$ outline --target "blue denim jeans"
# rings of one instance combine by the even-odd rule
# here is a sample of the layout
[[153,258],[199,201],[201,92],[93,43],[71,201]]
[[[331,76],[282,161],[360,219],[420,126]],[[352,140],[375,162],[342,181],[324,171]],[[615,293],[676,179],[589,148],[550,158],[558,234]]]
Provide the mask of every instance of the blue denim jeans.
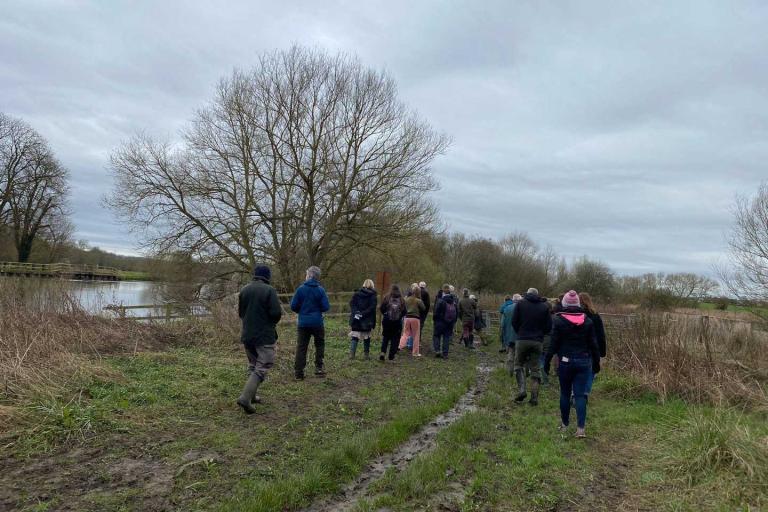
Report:
[[441,335],[433,335],[433,349],[435,353],[442,353],[443,356],[447,356],[449,351],[449,346],[452,339],[452,333],[451,332]]
[[588,397],[591,393],[595,377],[595,374],[591,371],[590,367],[590,372],[588,378],[585,391]]
[[592,372],[592,362],[590,357],[578,357],[576,358],[568,358],[568,361],[564,361],[561,357],[558,368],[558,373],[560,385],[560,402],[561,420],[564,425],[569,425],[570,407],[571,394],[574,398],[577,417],[577,427],[584,428],[586,421],[587,410],[586,389],[588,381]]

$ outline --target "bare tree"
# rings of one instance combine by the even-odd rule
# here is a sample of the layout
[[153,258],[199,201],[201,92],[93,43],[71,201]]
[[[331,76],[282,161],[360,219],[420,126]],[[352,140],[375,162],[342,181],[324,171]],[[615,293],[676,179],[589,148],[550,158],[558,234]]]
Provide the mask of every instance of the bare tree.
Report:
[[759,188],[757,194],[753,197],[737,197],[733,210],[735,224],[728,241],[730,248],[730,264],[717,269],[722,281],[729,291],[738,297],[746,299],[768,300],[768,182],[763,182]]
[[434,209],[426,194],[437,187],[429,169],[433,159],[448,147],[449,138],[436,133],[398,100],[394,80],[385,73],[364,68],[356,58],[297,47],[264,55],[252,71],[237,71],[221,81],[212,104],[198,111],[178,148],[140,135],[118,148],[111,158],[116,185],[107,202],[143,232],[146,245],[160,252],[180,250],[211,260],[230,260],[246,271],[262,259],[276,265],[283,285],[296,285],[308,264],[322,265],[326,273],[350,256],[350,247],[379,247],[384,242],[403,239],[433,222]]
[[52,221],[66,216],[67,172],[56,159],[46,141],[38,133],[22,120],[0,114],[0,223],[10,234],[16,249],[18,261],[28,261],[35,240],[52,226]]
[[16,184],[10,199],[10,225],[17,251],[18,261],[25,262],[29,260],[35,240],[51,228],[52,222],[67,214],[66,205],[68,190],[67,179],[69,174],[54,157],[46,144],[33,156],[32,161]]
[[718,283],[710,278],[692,273],[676,273],[666,275],[661,279],[662,287],[675,298],[683,300],[692,299],[700,299],[707,296],[712,292],[718,288]]

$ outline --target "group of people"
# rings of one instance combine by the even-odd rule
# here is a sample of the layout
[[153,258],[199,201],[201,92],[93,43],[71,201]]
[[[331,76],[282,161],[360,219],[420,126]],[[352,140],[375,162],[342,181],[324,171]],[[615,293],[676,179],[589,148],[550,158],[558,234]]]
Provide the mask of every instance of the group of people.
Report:
[[[507,296],[500,309],[502,351],[506,351],[508,367],[517,384],[516,402],[524,403],[530,389],[530,405],[538,405],[540,384],[547,381],[551,364],[554,357],[560,384],[561,430],[569,427],[571,403],[575,405],[577,420],[577,437],[585,437],[587,402],[594,377],[600,370],[600,358],[606,355],[606,339],[602,320],[588,294],[570,290],[552,304],[533,287],[524,295]],[[436,358],[447,358],[457,324],[461,326],[461,341],[466,348],[473,349],[476,343],[487,343],[484,335],[485,321],[477,298],[464,289],[459,299],[452,285],[446,284],[437,292],[433,305],[425,282],[413,283],[405,294],[394,284],[379,304],[373,281],[368,278],[350,300],[350,358],[354,359],[361,341],[365,360],[369,359],[373,331],[376,327],[377,312],[381,313],[382,340],[379,359],[393,361],[399,351],[409,349],[414,357],[420,357],[423,328],[431,309],[433,321],[432,348]],[[254,269],[253,280],[240,291],[238,305],[242,325],[241,338],[249,363],[249,375],[237,403],[248,415],[256,412],[252,404],[260,402],[257,391],[273,364],[277,337],[276,326],[282,315],[282,308],[275,289],[270,285],[271,270],[261,264]],[[309,342],[314,339],[315,355],[315,376],[325,376],[324,362],[325,344],[324,313],[331,309],[328,297],[320,282],[321,270],[313,265],[306,271],[306,280],[294,293],[289,307],[298,315],[294,375],[297,380],[304,380]]]
[[588,399],[595,376],[600,370],[600,359],[606,355],[606,336],[603,322],[589,294],[585,292],[579,293],[573,290],[563,294],[552,303],[539,295],[538,289],[530,288],[524,296],[517,294],[506,298],[500,309],[502,351],[507,351],[507,365],[517,384],[518,390],[515,401],[521,404],[528,396],[527,380],[531,379],[529,404],[538,406],[539,386],[547,382],[552,360],[555,356],[560,387],[561,431],[569,428],[571,403],[575,406],[577,418],[576,437],[585,437],[585,430]]

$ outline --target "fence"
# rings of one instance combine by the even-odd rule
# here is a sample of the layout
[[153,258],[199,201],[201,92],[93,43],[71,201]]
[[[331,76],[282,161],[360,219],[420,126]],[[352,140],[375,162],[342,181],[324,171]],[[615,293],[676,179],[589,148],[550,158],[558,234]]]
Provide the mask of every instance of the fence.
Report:
[[106,267],[95,265],[79,265],[64,263],[43,264],[33,263],[5,262],[0,262],[0,275],[30,277],[53,277],[84,280],[100,280],[117,281],[121,279],[121,274],[119,270],[111,267]]

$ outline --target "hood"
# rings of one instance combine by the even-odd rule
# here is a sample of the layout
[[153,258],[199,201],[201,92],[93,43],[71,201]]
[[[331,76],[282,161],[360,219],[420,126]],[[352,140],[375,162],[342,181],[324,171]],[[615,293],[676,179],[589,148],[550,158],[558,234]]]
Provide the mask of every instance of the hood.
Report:
[[262,282],[268,284],[270,283],[270,280],[265,277],[261,276],[254,276],[253,279],[253,281],[257,281]]
[[318,281],[314,279],[311,279],[304,282],[303,285],[308,286],[317,287],[320,285],[319,281]]
[[538,303],[539,302],[545,302],[548,300],[547,299],[538,295],[537,295],[526,293],[524,297],[524,299],[529,301],[532,302]]
[[368,295],[375,295],[376,293],[377,292],[373,289],[367,288],[362,288],[357,291],[360,293]]
[[559,316],[568,322],[576,326],[580,326],[584,324],[586,317],[585,313],[575,312],[563,312],[558,314]]
[[454,303],[454,299],[453,295],[449,294],[442,296],[442,300],[446,302],[447,303],[453,304]]

